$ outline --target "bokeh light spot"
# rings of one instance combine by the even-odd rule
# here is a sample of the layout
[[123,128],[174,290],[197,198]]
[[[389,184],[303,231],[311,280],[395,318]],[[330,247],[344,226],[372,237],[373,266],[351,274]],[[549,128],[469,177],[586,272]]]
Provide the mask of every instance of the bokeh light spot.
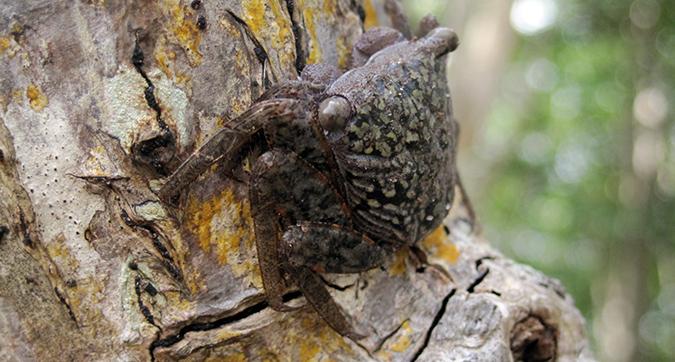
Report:
[[549,136],[540,132],[531,132],[524,137],[521,143],[519,153],[519,157],[523,160],[531,164],[537,165],[538,164],[542,164],[547,161],[549,152],[551,148],[552,144]]
[[630,19],[634,25],[642,29],[648,29],[653,27],[658,22],[661,11],[660,4],[653,0],[637,0],[632,3],[630,9]]
[[558,9],[555,0],[516,0],[513,4],[511,8],[510,18],[513,28],[520,33],[526,35],[534,35],[552,26],[555,22]]
[[633,109],[634,116],[638,122],[647,127],[654,128],[658,128],[665,119],[668,113],[669,105],[667,99],[662,90],[656,87],[652,87],[640,91],[634,100]]
[[576,118],[579,114],[582,106],[581,95],[581,89],[577,86],[568,86],[557,90],[551,95],[551,102],[552,114],[557,118],[564,120],[568,120]]
[[638,175],[645,179],[647,179],[655,173],[658,167],[665,158],[666,147],[662,135],[656,131],[653,131],[644,129],[638,132],[634,145],[633,154],[633,167]]
[[639,325],[639,334],[642,339],[649,343],[658,347],[664,351],[666,351],[672,347],[672,341],[675,340],[675,329],[673,326],[673,319],[661,312],[652,310],[646,313],[640,318]]
[[558,68],[548,60],[544,58],[539,58],[532,62],[527,69],[525,76],[527,85],[532,89],[539,91],[551,91],[556,85],[558,81]]
[[568,183],[579,183],[586,173],[588,169],[590,161],[590,155],[585,146],[578,143],[574,143],[563,146],[556,154],[554,169],[557,177],[562,181]]

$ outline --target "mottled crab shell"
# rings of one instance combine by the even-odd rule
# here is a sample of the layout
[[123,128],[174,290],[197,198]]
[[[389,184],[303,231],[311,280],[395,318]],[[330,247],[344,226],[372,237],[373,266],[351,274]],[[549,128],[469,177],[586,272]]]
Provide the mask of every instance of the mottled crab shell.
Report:
[[323,102],[319,111],[319,120],[323,127],[342,178],[347,202],[353,211],[355,227],[377,240],[399,244],[413,244],[435,229],[446,215],[453,200],[456,175],[455,156],[457,126],[453,118],[450,97],[446,79],[446,54],[457,46],[457,38],[450,29],[438,28],[419,40],[401,42],[390,46],[373,55],[364,66],[349,71],[336,80],[326,91],[330,98]]

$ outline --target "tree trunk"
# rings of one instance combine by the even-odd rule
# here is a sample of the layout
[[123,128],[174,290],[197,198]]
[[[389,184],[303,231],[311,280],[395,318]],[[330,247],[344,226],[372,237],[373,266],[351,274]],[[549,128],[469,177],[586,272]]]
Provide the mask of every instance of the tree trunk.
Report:
[[[309,307],[282,313],[273,311],[265,302],[257,263],[246,183],[229,178],[217,165],[191,185],[180,208],[165,208],[154,195],[169,172],[227,120],[243,112],[267,85],[297,77],[297,70],[307,63],[327,62],[347,68],[351,47],[365,27],[389,23],[381,3],[369,0],[241,1],[55,1],[33,0],[0,4],[0,107],[0,360],[200,360],[211,358],[234,360],[531,360],[591,358],[584,332],[584,321],[559,283],[528,267],[512,263],[490,247],[468,223],[468,212],[460,196],[443,226],[418,245],[429,258],[423,262],[404,249],[381,268],[356,275],[326,275],[332,295],[368,336],[356,343],[337,334]],[[290,302],[302,306],[304,299],[297,292]]]

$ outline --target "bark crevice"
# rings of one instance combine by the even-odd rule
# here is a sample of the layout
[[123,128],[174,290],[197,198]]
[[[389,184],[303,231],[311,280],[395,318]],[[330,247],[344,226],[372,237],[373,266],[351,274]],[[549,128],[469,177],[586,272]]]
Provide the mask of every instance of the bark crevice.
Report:
[[423,343],[413,356],[412,361],[417,361],[422,354],[428,346],[431,339],[433,333],[446,311],[447,306],[450,300],[456,292],[456,289],[452,289],[442,300],[441,305],[432,322],[428,329],[427,329]]
[[155,86],[143,68],[145,64],[145,57],[138,40],[137,35],[133,51],[132,58],[132,64],[136,70],[146,82],[146,87],[144,91],[144,97],[147,104],[156,114],[155,118],[159,129],[159,134],[151,134],[147,139],[143,139],[133,145],[132,149],[132,153],[136,161],[151,166],[159,175],[166,176],[169,172],[169,164],[172,160],[175,153],[176,143],[175,137],[173,133],[162,118],[162,110],[155,95]]
[[296,71],[298,76],[300,76],[306,64],[302,28],[304,28],[300,26],[300,22],[297,18],[295,4],[295,0],[286,0],[286,6],[289,16],[291,22],[291,26],[294,39],[295,50],[296,54],[295,65]]

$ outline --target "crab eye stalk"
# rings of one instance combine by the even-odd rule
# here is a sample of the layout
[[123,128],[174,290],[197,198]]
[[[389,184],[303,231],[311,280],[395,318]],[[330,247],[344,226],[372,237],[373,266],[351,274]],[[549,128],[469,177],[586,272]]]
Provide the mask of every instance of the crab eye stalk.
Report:
[[428,33],[423,40],[427,47],[431,49],[437,57],[453,51],[459,46],[459,39],[456,33],[451,29],[443,27],[437,27]]
[[344,97],[335,96],[324,100],[319,106],[318,115],[318,121],[323,129],[328,132],[333,132],[342,130],[351,114],[351,107],[349,103]]

